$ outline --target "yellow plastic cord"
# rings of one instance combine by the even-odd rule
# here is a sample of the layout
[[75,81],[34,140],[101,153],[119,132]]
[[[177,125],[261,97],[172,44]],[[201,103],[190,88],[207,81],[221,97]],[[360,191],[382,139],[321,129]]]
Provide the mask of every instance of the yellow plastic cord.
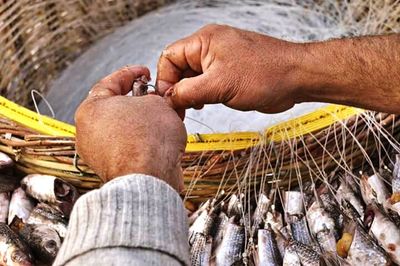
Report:
[[[236,132],[208,134],[195,134],[189,135],[186,150],[188,152],[222,150],[235,150],[247,148],[256,145],[263,140],[277,141],[286,140],[323,129],[337,121],[344,120],[354,115],[362,113],[363,109],[338,105],[330,105],[316,110],[310,113],[287,121],[265,129],[264,135],[258,132]],[[36,113],[12,102],[0,96],[0,114],[5,117],[18,123],[42,133],[55,136],[75,136],[75,126]]]

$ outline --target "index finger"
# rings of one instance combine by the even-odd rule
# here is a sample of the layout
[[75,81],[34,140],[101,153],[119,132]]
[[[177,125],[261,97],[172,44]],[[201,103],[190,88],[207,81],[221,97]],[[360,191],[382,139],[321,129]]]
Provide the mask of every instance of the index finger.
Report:
[[100,80],[98,83],[93,86],[88,95],[87,99],[98,96],[109,97],[119,95],[126,95],[132,88],[134,80],[144,75],[150,81],[150,73],[147,67],[141,66],[127,66],[129,67],[124,67]]

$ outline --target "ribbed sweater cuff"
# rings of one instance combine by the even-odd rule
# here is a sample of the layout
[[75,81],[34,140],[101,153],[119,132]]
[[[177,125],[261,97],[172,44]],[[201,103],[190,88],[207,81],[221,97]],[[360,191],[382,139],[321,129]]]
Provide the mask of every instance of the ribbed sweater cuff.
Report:
[[70,218],[68,232],[54,265],[63,265],[74,258],[91,250],[100,248],[121,247],[142,248],[155,250],[172,256],[183,264],[188,265],[189,255],[187,237],[188,228],[186,214],[183,204],[177,192],[164,182],[151,176],[139,174],[133,174],[115,179],[106,184],[101,188],[88,193],[82,196],[75,205]]

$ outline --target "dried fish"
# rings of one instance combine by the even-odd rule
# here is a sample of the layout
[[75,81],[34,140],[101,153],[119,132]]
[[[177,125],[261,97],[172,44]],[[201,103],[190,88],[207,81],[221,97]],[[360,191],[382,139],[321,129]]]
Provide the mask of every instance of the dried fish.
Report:
[[351,264],[356,265],[391,265],[391,261],[387,255],[375,242],[364,230],[364,229],[357,225],[354,231],[352,238],[352,242],[348,252],[348,256],[347,259]]
[[7,154],[0,152],[0,170],[6,169],[7,168],[11,168],[14,164],[13,160],[7,155]]
[[336,245],[335,232],[334,234],[335,228],[335,222],[324,209],[321,205],[320,201],[316,200],[310,207],[307,212],[307,218],[310,228],[311,232],[316,238],[319,244],[323,250],[327,252],[336,253]]
[[382,177],[377,174],[371,175],[373,176],[368,177],[364,175],[361,176],[361,191],[363,199],[366,204],[370,204],[374,201],[378,202],[380,204],[385,204],[390,195],[385,185]]
[[282,257],[278,247],[274,231],[272,229],[270,224],[267,224],[266,229],[258,229],[258,251],[259,265],[272,266],[278,265],[282,265]]
[[400,154],[396,154],[395,156],[395,160],[392,175],[393,175],[392,180],[392,189],[393,193],[400,192]]
[[245,237],[245,228],[238,221],[238,217],[232,217],[226,226],[223,239],[220,245],[216,251],[216,265],[222,266],[241,265],[243,249],[244,249]]
[[364,214],[364,207],[362,201],[358,198],[354,192],[348,185],[346,182],[341,182],[341,183],[336,193],[336,197],[339,203],[341,203],[344,201],[348,201],[355,209],[359,215],[359,216],[363,216]]
[[60,212],[43,203],[39,203],[32,211],[26,223],[31,224],[43,224],[48,226],[53,229],[58,233],[61,238],[65,238],[67,231],[67,222],[62,216]]
[[59,178],[53,176],[36,174],[32,174],[23,178],[21,182],[21,187],[26,190],[27,194],[38,200],[42,202],[48,203],[55,207],[59,208],[64,214],[65,216],[69,217],[73,206],[77,199],[78,199],[79,195],[75,187],[64,181]]
[[288,241],[288,242],[283,262],[283,265],[292,266],[296,265],[309,266],[319,266],[321,260],[320,256],[314,249],[295,240],[292,239]]
[[368,206],[366,214],[367,218],[366,217],[365,221],[370,223],[370,231],[375,237],[381,245],[382,248],[388,253],[391,258],[395,263],[400,264],[400,230],[396,225],[386,214],[382,208],[375,204],[373,204]]
[[61,241],[60,237],[56,231],[47,225],[41,224],[27,224],[23,223],[20,219],[16,217],[10,226],[13,230],[17,232],[21,237],[29,246],[37,257],[42,261],[47,263],[51,263],[55,258],[58,252],[61,245]]
[[7,223],[8,214],[9,210],[10,198],[10,193],[6,192],[2,192],[4,193],[0,193],[0,222]]
[[208,266],[210,262],[211,254],[212,243],[212,239],[211,237],[207,237],[202,234],[196,234],[195,238],[193,241],[193,243],[190,248],[190,255],[191,253],[190,261],[192,266]]
[[34,207],[34,202],[31,198],[30,199],[22,188],[17,188],[13,193],[11,197],[9,208],[8,219],[8,223],[11,223],[15,216],[21,219],[22,219],[25,223],[30,215],[30,214]]
[[255,231],[259,229],[260,225],[263,221],[270,206],[271,202],[268,198],[264,193],[261,193],[258,199],[257,206],[254,212],[253,217],[253,230]]
[[30,250],[28,246],[20,238],[15,232],[10,229],[8,225],[4,223],[0,223],[0,261],[3,263],[0,265],[6,265],[25,266],[29,266],[33,265],[34,260]]

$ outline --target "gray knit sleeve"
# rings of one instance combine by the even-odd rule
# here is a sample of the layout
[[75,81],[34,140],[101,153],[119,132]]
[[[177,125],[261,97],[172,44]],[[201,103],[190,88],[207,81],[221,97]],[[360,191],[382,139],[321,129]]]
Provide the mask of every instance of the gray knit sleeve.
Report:
[[165,265],[188,265],[189,257],[189,251],[187,239],[188,228],[186,214],[183,204],[177,192],[164,182],[151,176],[133,174],[115,179],[104,185],[101,189],[95,190],[84,195],[77,201],[71,214],[68,232],[54,265],[103,265],[104,257],[96,255],[105,250],[109,253],[115,254],[115,265],[123,265],[125,261],[142,262],[145,266],[147,261],[157,261],[158,256],[164,262],[168,257],[170,263],[158,263]]

